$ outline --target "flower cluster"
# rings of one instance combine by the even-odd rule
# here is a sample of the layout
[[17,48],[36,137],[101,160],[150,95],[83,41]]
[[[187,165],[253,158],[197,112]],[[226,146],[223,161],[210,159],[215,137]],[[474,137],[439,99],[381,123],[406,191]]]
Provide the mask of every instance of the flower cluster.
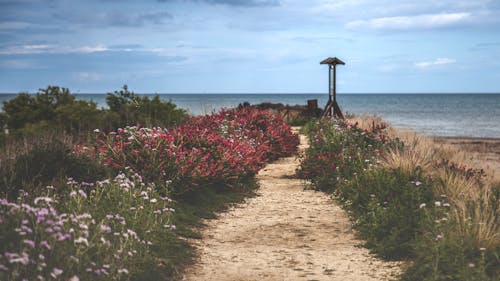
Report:
[[340,120],[333,122],[329,120],[323,120],[309,131],[310,145],[306,152],[305,157],[301,162],[299,171],[299,175],[305,178],[310,179],[314,188],[322,190],[335,190],[347,180],[358,173],[365,171],[368,168],[379,163],[377,159],[383,149],[392,145],[386,136],[383,132],[385,126],[381,125],[375,126],[370,130],[363,130],[355,124],[350,124]]
[[280,116],[267,111],[248,108],[225,110],[215,114],[191,118],[181,126],[173,129],[129,127],[101,135],[98,141],[98,150],[103,159],[105,164],[118,170],[123,170],[126,166],[140,172],[148,181],[157,182],[163,182],[168,179],[174,181],[173,186],[184,190],[196,187],[201,184],[220,183],[228,185],[233,185],[244,178],[252,176],[263,166],[265,162],[283,156],[287,156],[295,152],[299,141],[298,136],[292,133],[290,127]]
[[153,186],[143,183],[139,175],[129,171],[127,175],[119,174],[115,179],[91,183],[77,183],[70,179],[66,185],[67,192],[55,194],[49,188],[43,197],[38,197],[29,203],[25,197],[18,202],[11,202],[6,199],[0,199],[0,232],[2,243],[0,243],[0,280],[99,280],[124,279],[143,270],[138,264],[150,257],[149,247],[163,243],[160,238],[170,234],[175,227],[171,223],[172,209],[171,199],[159,195]]

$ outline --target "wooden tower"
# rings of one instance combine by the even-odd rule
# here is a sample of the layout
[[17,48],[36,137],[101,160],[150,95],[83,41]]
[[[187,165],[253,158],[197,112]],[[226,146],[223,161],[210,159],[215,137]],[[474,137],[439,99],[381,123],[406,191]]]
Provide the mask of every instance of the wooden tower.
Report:
[[[320,64],[327,64],[329,69],[328,71],[329,81],[329,98],[327,104],[323,113],[322,117],[336,117],[341,119],[345,119],[337,103],[336,98],[336,64],[345,65],[345,63],[341,60],[336,57],[330,57],[320,62]],[[333,84],[332,82],[333,79]]]

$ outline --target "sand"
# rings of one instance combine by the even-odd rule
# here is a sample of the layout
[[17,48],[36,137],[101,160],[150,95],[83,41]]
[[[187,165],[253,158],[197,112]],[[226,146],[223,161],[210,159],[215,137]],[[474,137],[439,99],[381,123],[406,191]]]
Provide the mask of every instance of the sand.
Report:
[[[184,280],[222,281],[278,280],[395,280],[401,271],[401,263],[383,261],[375,257],[362,247],[363,242],[356,239],[351,223],[346,214],[327,194],[311,190],[304,190],[306,183],[302,180],[292,178],[299,162],[294,156],[276,161],[266,166],[257,176],[260,186],[258,196],[248,199],[244,202],[219,215],[217,219],[205,221],[206,227],[202,229],[202,240],[191,240],[198,252],[199,258],[196,264],[190,267],[184,276]],[[301,135],[301,152],[306,147],[306,138]]]
[[465,152],[467,160],[474,164],[474,168],[483,168],[488,171],[490,170],[494,173],[493,177],[500,182],[500,139],[496,138],[478,138],[456,137],[434,137],[434,139],[437,143],[450,145],[459,149]]

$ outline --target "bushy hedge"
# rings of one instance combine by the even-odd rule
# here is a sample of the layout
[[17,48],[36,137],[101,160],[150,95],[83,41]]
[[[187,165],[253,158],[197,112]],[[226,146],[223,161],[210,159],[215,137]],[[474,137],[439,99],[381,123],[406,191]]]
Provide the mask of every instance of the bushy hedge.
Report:
[[224,110],[219,113],[205,116],[191,118],[181,126],[172,129],[128,127],[111,132],[101,134],[97,148],[105,164],[119,171],[127,166],[139,172],[150,181],[172,181],[177,193],[203,186],[214,184],[234,186],[246,178],[252,176],[268,161],[278,157],[291,155],[296,149],[299,142],[298,136],[292,133],[289,125],[285,123],[281,117],[268,111],[259,110],[248,107],[236,110]]

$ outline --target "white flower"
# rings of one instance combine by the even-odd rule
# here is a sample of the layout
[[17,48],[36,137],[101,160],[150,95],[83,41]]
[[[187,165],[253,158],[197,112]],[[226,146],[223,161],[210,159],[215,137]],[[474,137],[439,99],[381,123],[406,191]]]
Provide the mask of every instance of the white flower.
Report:
[[63,273],[63,270],[62,270],[58,268],[53,268],[53,272],[52,270],[51,275],[54,278],[56,278]]
[[440,207],[441,206],[441,202],[439,201],[437,201],[434,203],[436,207]]
[[80,238],[75,239],[74,243],[77,244],[86,244],[84,245],[89,246],[88,240],[87,239],[83,237],[78,237]]
[[101,131],[98,129],[94,129],[93,132],[95,133],[99,133]]
[[423,208],[427,205],[425,203],[421,203],[423,204],[420,204],[419,208]]
[[55,201],[52,198],[48,197],[37,197],[36,199],[35,197],[34,204],[38,204],[39,201],[44,201],[48,203],[51,203]]

